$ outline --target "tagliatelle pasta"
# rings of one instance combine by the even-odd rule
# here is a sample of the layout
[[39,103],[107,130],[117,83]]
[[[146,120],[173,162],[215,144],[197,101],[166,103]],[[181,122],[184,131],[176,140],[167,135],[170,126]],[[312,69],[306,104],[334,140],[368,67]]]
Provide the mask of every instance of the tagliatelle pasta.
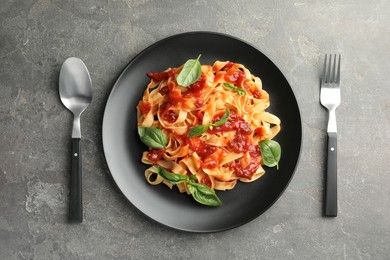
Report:
[[[148,183],[155,185],[163,183],[172,189],[173,185],[158,174],[154,165],[160,166],[172,173],[187,175],[215,190],[232,190],[238,181],[249,182],[257,180],[265,173],[261,154],[258,143],[263,140],[270,140],[280,132],[280,118],[266,111],[270,104],[269,95],[262,87],[261,79],[251,74],[245,66],[237,63],[216,61],[213,65],[201,65],[201,76],[196,82],[186,87],[180,86],[176,80],[183,67],[170,68],[162,72],[147,74],[151,79],[147,86],[142,99],[137,106],[138,126],[143,127],[157,128],[163,131],[167,138],[166,146],[162,149],[151,149],[143,152],[142,162],[152,166],[145,171],[145,177]],[[189,136],[190,129],[200,125],[204,125],[207,130],[198,136]],[[186,182],[176,184],[180,192],[190,193]],[[228,109],[230,113],[225,123],[218,126],[213,125],[225,115]]]

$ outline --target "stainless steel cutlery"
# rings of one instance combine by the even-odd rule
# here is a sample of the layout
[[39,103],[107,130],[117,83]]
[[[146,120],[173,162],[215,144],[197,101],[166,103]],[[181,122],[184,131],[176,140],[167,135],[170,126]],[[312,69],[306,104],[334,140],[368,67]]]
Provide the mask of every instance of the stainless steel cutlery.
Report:
[[325,191],[325,196],[324,215],[330,217],[337,217],[337,138],[336,109],[340,104],[340,69],[341,55],[330,55],[325,55],[323,74],[321,80],[320,101],[323,106],[328,109],[329,115],[327,131],[328,135],[327,156],[326,182]]

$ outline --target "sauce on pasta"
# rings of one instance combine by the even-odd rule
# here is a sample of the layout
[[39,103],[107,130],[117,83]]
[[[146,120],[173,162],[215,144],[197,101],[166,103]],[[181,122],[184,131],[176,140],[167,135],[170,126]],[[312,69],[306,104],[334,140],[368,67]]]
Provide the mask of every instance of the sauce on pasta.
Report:
[[[251,182],[260,178],[265,172],[259,147],[259,142],[263,140],[271,140],[280,130],[280,118],[266,111],[270,104],[268,93],[262,89],[261,79],[253,75],[244,65],[228,61],[217,61],[212,65],[202,65],[200,79],[186,87],[181,86],[175,81],[183,67],[171,68],[161,72],[152,72],[147,74],[150,79],[143,96],[137,107],[138,117],[138,126],[158,128],[163,131],[167,138],[167,146],[163,149],[150,149],[142,154],[142,162],[152,166],[146,170],[145,175],[148,182],[154,185],[163,183],[172,188],[170,183],[156,173],[153,165],[160,166],[173,173],[196,177],[196,181],[206,185],[215,190],[228,190],[234,188],[237,181]],[[206,131],[199,136],[189,137],[190,129],[202,125],[208,127]],[[227,108],[230,112],[228,119],[222,125],[212,126],[222,118]],[[189,192],[186,183],[176,184],[180,192]]]

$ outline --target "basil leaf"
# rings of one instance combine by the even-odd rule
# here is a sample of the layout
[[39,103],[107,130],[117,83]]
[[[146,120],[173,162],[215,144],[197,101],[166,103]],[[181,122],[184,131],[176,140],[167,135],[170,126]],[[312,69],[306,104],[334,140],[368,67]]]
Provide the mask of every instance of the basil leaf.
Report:
[[209,122],[207,125],[199,125],[191,128],[188,134],[189,137],[192,137],[199,136],[206,132],[208,128],[213,129],[213,126],[220,126],[224,124],[228,119],[230,115],[230,110],[227,108],[224,113],[220,120],[214,123]]
[[220,120],[214,123],[213,122],[213,126],[220,126],[224,124],[228,119],[230,115],[230,110],[227,108],[225,111],[225,112]]
[[163,131],[157,128],[145,127],[138,127],[138,133],[142,142],[148,146],[155,149],[162,149],[166,146],[167,140],[167,139]]
[[225,88],[231,91],[234,91],[237,87],[230,83],[225,83],[227,82],[223,83]]
[[246,95],[246,91],[242,88],[238,88],[238,86],[236,90],[238,94],[242,96],[245,95]]
[[199,126],[192,127],[189,132],[188,135],[190,137],[194,137],[199,136],[206,132],[208,128],[208,126],[206,125],[197,125]]
[[167,142],[167,138],[164,132],[161,130],[157,128],[147,127],[138,127],[138,133],[142,142],[148,146],[155,149],[162,149],[166,146]]
[[222,204],[220,200],[216,194],[211,188],[206,185],[197,183],[188,183],[187,186],[191,194],[196,201],[204,205],[211,206],[219,206]]
[[190,178],[191,181],[196,181],[197,179],[197,178],[196,174],[192,174]]
[[246,91],[242,88],[240,88],[230,83],[225,82],[224,85],[225,88],[231,91],[236,91],[239,95],[243,96],[241,95],[246,95]]
[[170,183],[174,185],[184,182],[188,182],[189,180],[188,176],[187,175],[171,173],[165,170],[163,167],[159,166],[154,166],[157,171],[157,173]]
[[200,54],[196,60],[192,59],[188,60],[184,65],[176,80],[179,85],[182,86],[186,87],[196,82],[200,77],[202,72],[201,69],[201,65],[199,61],[199,60],[201,56]]
[[278,142],[277,142],[273,140],[263,140],[261,141],[260,142],[260,149],[263,161],[265,165],[269,167],[273,167],[276,166],[278,170],[278,164],[281,157],[281,148]]

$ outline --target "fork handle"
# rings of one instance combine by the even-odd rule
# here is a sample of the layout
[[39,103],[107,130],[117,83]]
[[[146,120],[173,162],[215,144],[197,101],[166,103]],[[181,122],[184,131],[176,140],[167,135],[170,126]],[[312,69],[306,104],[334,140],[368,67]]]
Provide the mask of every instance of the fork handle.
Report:
[[337,132],[328,132],[328,139],[327,160],[326,185],[325,190],[325,204],[324,215],[328,217],[337,217]]

